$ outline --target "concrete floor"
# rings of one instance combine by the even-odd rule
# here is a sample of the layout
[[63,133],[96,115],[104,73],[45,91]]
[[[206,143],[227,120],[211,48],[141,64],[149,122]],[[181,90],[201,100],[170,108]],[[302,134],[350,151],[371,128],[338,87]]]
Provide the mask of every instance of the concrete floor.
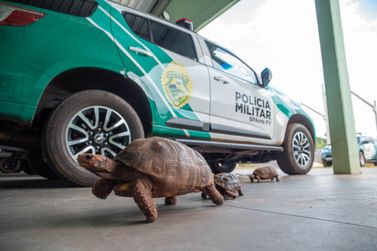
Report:
[[333,175],[330,168],[315,168],[307,176],[283,176],[279,182],[250,183],[245,175],[252,170],[243,168],[235,171],[240,174],[244,196],[233,200],[227,200],[222,207],[215,206],[209,201],[202,200],[199,193],[179,196],[177,206],[165,206],[162,199],[157,199],[159,214],[157,222],[145,225],[144,218],[131,198],[122,198],[112,195],[106,200],[96,199],[91,193],[90,188],[73,188],[62,182],[52,182],[33,176],[0,176],[0,250],[154,250],[338,250],[377,250],[377,168],[363,168],[361,175]]

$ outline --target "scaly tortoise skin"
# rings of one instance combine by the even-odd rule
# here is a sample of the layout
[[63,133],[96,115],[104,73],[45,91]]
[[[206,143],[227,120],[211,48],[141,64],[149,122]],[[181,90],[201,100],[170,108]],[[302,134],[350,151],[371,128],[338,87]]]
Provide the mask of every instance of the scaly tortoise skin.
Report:
[[[243,192],[241,190],[241,185],[240,181],[236,175],[232,173],[228,173],[222,172],[224,173],[219,173],[214,175],[214,182],[217,190],[225,197],[230,197],[234,200],[237,196],[237,192],[240,196],[243,196]],[[202,195],[201,195],[203,199],[206,199],[206,194],[202,193]]]
[[176,200],[175,196],[193,192],[202,192],[210,197],[215,204],[222,205],[224,198],[215,188],[212,171],[202,156],[196,151],[181,143],[158,137],[150,137],[152,138],[138,139],[133,141],[112,160],[104,156],[89,154],[82,154],[78,156],[78,161],[81,166],[101,177],[92,187],[92,191],[95,196],[104,200],[113,191],[117,196],[133,197],[140,210],[144,213],[147,222],[152,222],[156,220],[158,214],[156,204],[152,198],[165,197],[165,205],[176,205]]
[[278,171],[274,167],[270,166],[265,166],[267,167],[262,167],[255,169],[253,173],[250,175],[249,176],[251,182],[254,182],[254,179],[257,179],[258,183],[262,180],[272,179],[271,180],[272,182],[275,178],[278,183],[279,181]]

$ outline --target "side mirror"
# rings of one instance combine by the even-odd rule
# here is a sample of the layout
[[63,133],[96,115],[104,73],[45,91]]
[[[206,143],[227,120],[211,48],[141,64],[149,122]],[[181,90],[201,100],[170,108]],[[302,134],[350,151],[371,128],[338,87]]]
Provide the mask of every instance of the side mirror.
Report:
[[261,73],[262,87],[266,87],[269,83],[272,77],[272,73],[270,69],[269,68],[265,68]]

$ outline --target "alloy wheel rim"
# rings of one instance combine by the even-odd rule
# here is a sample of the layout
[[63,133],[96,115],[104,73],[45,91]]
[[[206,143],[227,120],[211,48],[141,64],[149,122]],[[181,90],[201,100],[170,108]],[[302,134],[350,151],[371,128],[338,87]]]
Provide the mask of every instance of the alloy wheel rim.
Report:
[[131,135],[129,127],[125,119],[116,111],[108,107],[102,106],[91,106],[83,109],[76,113],[69,122],[66,131],[65,143],[70,156],[77,162],[78,155],[83,153],[100,154],[112,158],[127,146],[131,141]]
[[292,145],[293,155],[296,162],[300,168],[304,168],[307,166],[311,159],[312,153],[311,155],[310,143],[308,137],[302,132],[296,132],[293,137],[292,141]]

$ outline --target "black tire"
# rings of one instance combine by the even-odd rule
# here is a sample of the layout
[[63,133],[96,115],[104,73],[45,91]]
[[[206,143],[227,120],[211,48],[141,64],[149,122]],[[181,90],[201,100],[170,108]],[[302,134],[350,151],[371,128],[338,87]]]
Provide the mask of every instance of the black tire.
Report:
[[[129,136],[122,136],[127,138],[127,144],[131,141],[135,139],[144,137],[144,132],[142,124],[135,110],[124,100],[118,96],[105,91],[95,90],[88,90],[74,94],[62,102],[52,113],[44,129],[42,136],[42,142],[44,157],[49,165],[55,169],[62,177],[75,184],[82,186],[90,186],[99,178],[78,165],[73,156],[81,152],[88,147],[92,147],[98,154],[97,150],[102,151],[104,147],[96,144],[100,142],[95,141],[97,134],[97,130],[105,132],[105,126],[113,127],[116,123],[109,125],[110,122],[105,119],[103,113],[110,111],[111,117],[114,113],[118,117],[119,121],[124,121],[125,125],[122,123],[123,128],[116,127],[117,131],[119,128],[122,133],[127,130]],[[77,144],[73,145],[78,149],[75,153],[72,145],[68,146],[69,138],[68,140],[69,131],[73,132],[79,135],[79,131],[72,130],[72,123],[80,123],[75,121],[81,121],[78,115],[92,109],[99,122],[101,115],[107,125],[98,124],[98,128],[92,129],[86,126],[81,122],[81,129],[86,130],[91,133],[91,140],[85,141],[83,146]],[[101,144],[106,140],[105,144],[111,141],[111,136],[106,135],[106,137],[101,134]],[[116,154],[122,149],[112,151]],[[72,137],[70,143],[76,140]],[[109,144],[105,147],[109,150]],[[119,135],[118,132],[112,136]],[[86,117],[89,123],[90,119]]]
[[328,167],[332,166],[332,162],[326,161],[322,161],[323,167]]
[[216,161],[207,161],[211,169],[214,174],[226,172],[226,173],[230,173],[236,168],[237,164],[236,162],[223,162],[215,160]]
[[42,150],[37,150],[33,149],[28,151],[28,158],[29,169],[25,168],[23,169],[26,173],[31,174],[37,174],[45,178],[53,180],[61,179],[62,178],[58,172],[57,172],[46,163],[43,158]]
[[366,160],[365,156],[363,152],[359,152],[359,162],[361,167],[364,167],[366,164]]
[[[286,134],[283,145],[284,151],[277,154],[277,162],[282,171],[288,174],[293,175],[297,175],[304,174],[308,173],[311,169],[314,161],[314,148],[315,148],[313,139],[310,133],[307,128],[303,125],[298,123],[292,123],[287,126]],[[296,151],[293,150],[294,145],[296,147]],[[304,148],[299,144],[304,144]],[[299,138],[302,137],[303,141]],[[307,139],[307,142],[303,140]],[[299,139],[301,142],[298,142]]]
[[24,162],[26,162],[24,166],[23,164],[22,171],[25,172],[26,174],[33,175],[37,173],[31,168],[30,162],[26,161]]
[[21,171],[22,165],[22,160],[13,158],[1,158],[0,161],[0,172],[7,173],[15,173]]

